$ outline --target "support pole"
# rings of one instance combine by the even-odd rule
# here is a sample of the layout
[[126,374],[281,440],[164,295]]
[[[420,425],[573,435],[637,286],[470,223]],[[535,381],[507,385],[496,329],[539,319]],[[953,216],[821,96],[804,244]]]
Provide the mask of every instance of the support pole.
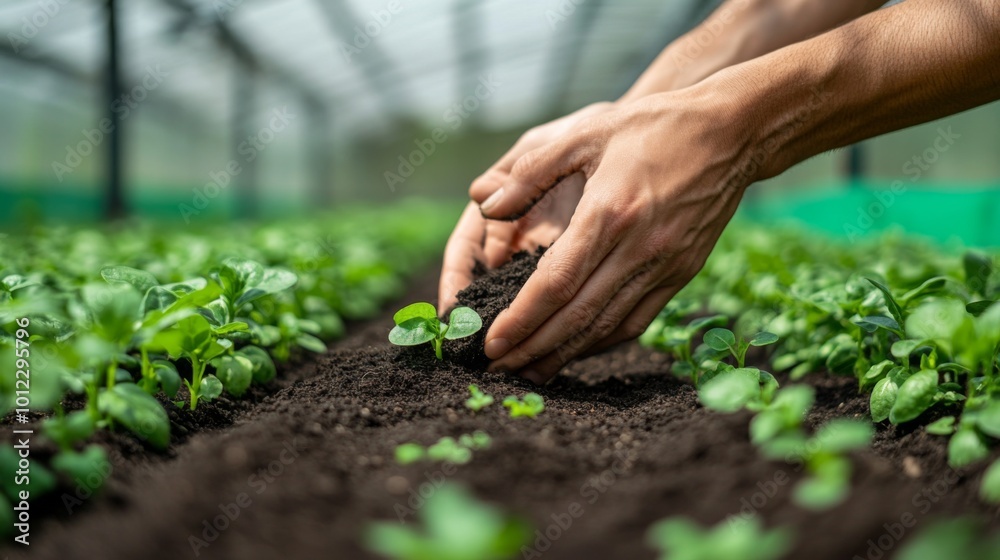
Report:
[[105,116],[113,123],[106,142],[106,217],[111,220],[121,219],[125,214],[125,208],[122,178],[122,146],[122,125],[113,109],[113,102],[123,95],[121,76],[118,21],[116,0],[106,0],[107,25],[106,30],[107,65],[106,72],[106,86],[104,102]]

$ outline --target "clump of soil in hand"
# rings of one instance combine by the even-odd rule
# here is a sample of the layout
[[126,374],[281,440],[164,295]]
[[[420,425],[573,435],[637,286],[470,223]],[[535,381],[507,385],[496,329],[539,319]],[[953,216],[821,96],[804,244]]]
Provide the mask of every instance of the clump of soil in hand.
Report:
[[502,310],[508,308],[520,290],[537,267],[538,262],[545,249],[541,248],[533,253],[522,251],[515,254],[509,262],[493,270],[487,270],[479,263],[475,270],[476,279],[466,288],[458,293],[458,305],[472,307],[483,319],[483,328],[472,336],[444,343],[444,357],[468,368],[480,370],[485,369],[490,360],[484,354],[484,344],[487,331]]

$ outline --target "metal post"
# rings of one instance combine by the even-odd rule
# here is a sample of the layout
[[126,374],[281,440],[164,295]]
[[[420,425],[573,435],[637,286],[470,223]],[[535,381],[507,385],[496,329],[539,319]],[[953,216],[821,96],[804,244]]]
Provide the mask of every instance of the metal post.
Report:
[[847,170],[848,178],[852,187],[857,187],[861,185],[861,180],[865,178],[867,174],[867,161],[865,145],[862,143],[856,143],[848,147],[847,162]]
[[259,191],[257,181],[257,161],[260,156],[254,145],[255,130],[253,124],[256,113],[255,76],[251,68],[239,60],[235,67],[232,93],[233,97],[232,108],[232,159],[240,166],[240,173],[234,178],[237,215],[242,218],[256,218],[259,210]]
[[117,0],[106,0],[107,17],[106,42],[107,53],[106,88],[104,103],[105,115],[113,123],[107,139],[106,149],[107,181],[106,216],[110,219],[118,219],[124,216],[125,210],[122,176],[122,127],[117,115],[112,108],[114,101],[123,95],[119,54],[119,33],[117,17]]

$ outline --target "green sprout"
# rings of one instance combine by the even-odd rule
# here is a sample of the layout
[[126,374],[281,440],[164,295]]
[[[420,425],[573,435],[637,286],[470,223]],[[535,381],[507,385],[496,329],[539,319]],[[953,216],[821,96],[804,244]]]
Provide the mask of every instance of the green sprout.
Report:
[[400,346],[413,346],[431,342],[437,358],[442,359],[442,344],[445,339],[452,340],[470,336],[481,329],[482,321],[479,315],[469,307],[458,307],[451,311],[448,324],[443,323],[437,316],[434,306],[425,302],[418,302],[407,306],[397,312],[393,318],[396,325],[389,333],[389,341]]
[[676,517],[663,520],[653,525],[647,533],[647,542],[659,551],[661,560],[714,560],[722,558],[738,558],[744,560],[775,560],[783,556],[790,547],[791,535],[787,529],[764,530],[758,517],[754,516],[745,519],[731,520],[727,523],[721,523],[710,529],[703,529],[689,519],[682,517]]
[[471,384],[468,389],[470,390],[471,397],[464,402],[465,406],[475,412],[477,412],[493,404],[495,399],[490,395],[486,394],[479,389],[477,385]]
[[794,490],[793,499],[800,506],[814,510],[823,510],[841,503],[849,493],[852,468],[846,453],[869,445],[874,432],[872,425],[867,422],[840,418],[832,420],[821,426],[813,436],[807,439],[801,430],[793,430],[762,443],[762,451],[770,458],[803,463],[810,476],[798,484]]
[[545,409],[544,401],[542,397],[534,392],[524,395],[523,400],[513,395],[506,397],[503,402],[503,406],[509,409],[511,418],[525,417],[534,418]]
[[513,557],[531,539],[531,530],[527,524],[518,518],[506,515],[492,507],[477,501],[462,488],[451,484],[445,484],[432,495],[418,514],[422,523],[421,529],[403,525],[395,521],[370,523],[366,528],[362,543],[369,550],[386,558],[397,560],[503,560]]
[[477,431],[472,434],[463,434],[457,439],[450,437],[444,437],[434,444],[426,448],[419,444],[410,442],[397,446],[395,450],[395,459],[398,464],[405,465],[425,460],[458,464],[467,464],[472,458],[472,452],[488,448],[492,442],[489,435],[481,431]]
[[734,333],[728,329],[722,328],[712,328],[704,334],[704,343],[716,351],[728,352],[736,359],[738,368],[744,368],[746,352],[750,346],[763,346],[772,344],[778,341],[778,336],[769,332],[758,332],[748,339],[740,337],[738,341]]

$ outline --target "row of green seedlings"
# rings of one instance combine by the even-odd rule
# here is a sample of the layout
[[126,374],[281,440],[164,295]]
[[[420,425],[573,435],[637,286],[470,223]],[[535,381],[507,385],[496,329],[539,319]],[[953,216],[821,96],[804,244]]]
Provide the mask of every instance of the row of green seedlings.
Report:
[[[779,370],[800,360],[791,377],[798,380],[810,368],[857,376],[860,391],[870,394],[871,421],[896,425],[925,421],[929,412],[943,416],[925,426],[929,434],[951,436],[948,445],[949,465],[957,469],[988,458],[991,441],[1000,438],[1000,306],[993,298],[999,297],[988,260],[970,253],[963,258],[967,284],[959,287],[953,279],[939,276],[926,279],[914,288],[898,294],[877,278],[849,281],[839,302],[828,302],[830,290],[789,300],[778,318],[805,317],[808,327],[787,332],[792,341],[783,341],[771,363]],[[682,326],[680,317],[667,310],[643,336],[643,341],[674,356],[673,372],[698,384],[705,381],[702,364],[713,364],[714,354],[727,347],[707,333],[704,344],[691,351],[691,339],[702,328],[727,323],[724,316],[704,317]],[[983,501],[1000,504],[1000,460],[988,467],[979,490]],[[770,384],[770,374],[762,376],[762,384]],[[752,304],[745,315],[754,316]],[[809,337],[822,331],[824,337]],[[814,303],[822,298],[824,305]]]
[[705,359],[697,363],[689,361],[691,379],[695,380],[700,400],[705,407],[723,413],[732,413],[745,409],[755,413],[750,423],[750,439],[767,458],[802,465],[808,475],[793,490],[793,501],[802,507],[817,510],[827,509],[842,502],[850,491],[851,464],[846,453],[868,446],[874,433],[870,423],[846,419],[834,419],[819,427],[812,436],[808,436],[802,425],[815,399],[814,388],[804,385],[795,385],[781,388],[773,375],[766,371],[744,365],[748,348],[773,345],[779,338],[771,332],[759,332],[747,338],[736,336],[729,328],[713,327],[704,334],[703,343],[695,352],[690,352],[690,341],[697,330],[711,324],[725,321],[724,317],[718,316],[694,322],[685,331],[687,355],[701,354]]
[[[110,471],[107,455],[98,444],[76,449],[99,429],[120,426],[155,448],[167,448],[170,438],[170,419],[155,395],[161,392],[178,407],[195,410],[199,403],[217,399],[224,391],[238,398],[254,383],[265,383],[274,378],[277,370],[268,352],[253,343],[271,347],[288,341],[317,352],[325,350],[323,342],[308,333],[263,323],[261,314],[254,308],[254,302],[292,287],[298,279],[294,273],[280,268],[269,268],[248,259],[230,258],[209,276],[161,286],[149,272],[122,266],[106,267],[100,272],[106,283],[85,285],[70,306],[77,330],[58,350],[62,373],[59,380],[71,393],[82,394],[87,399],[83,409],[68,412],[57,402],[53,416],[42,423],[42,433],[60,449],[50,463],[53,470],[96,491]],[[29,492],[33,498],[51,491],[57,483],[54,474],[32,460]],[[20,458],[12,447],[0,447],[0,470],[15,472]],[[176,364],[182,360],[188,362],[191,374],[182,377]],[[12,515],[9,504],[0,503],[0,516]],[[6,496],[14,500],[17,489],[5,484]],[[182,385],[188,390],[187,399],[175,400]]]
[[[476,500],[460,484],[446,483],[433,494],[418,513],[419,528],[388,522],[375,523],[368,526],[363,537],[364,544],[371,551],[394,560],[507,560],[515,557],[532,559],[544,556],[530,545],[538,534],[527,521],[518,516],[506,514],[493,506]],[[646,533],[647,544],[658,553],[659,560],[713,560],[726,559],[755,560],[779,560],[790,552],[796,539],[788,528],[764,529],[756,516],[744,523],[733,525],[724,521],[707,529],[684,517],[675,517],[656,522]],[[958,518],[934,523],[903,545],[893,558],[897,560],[938,560],[944,556],[964,560],[974,560],[1000,557],[1000,534],[984,539],[981,525],[972,519]]]

